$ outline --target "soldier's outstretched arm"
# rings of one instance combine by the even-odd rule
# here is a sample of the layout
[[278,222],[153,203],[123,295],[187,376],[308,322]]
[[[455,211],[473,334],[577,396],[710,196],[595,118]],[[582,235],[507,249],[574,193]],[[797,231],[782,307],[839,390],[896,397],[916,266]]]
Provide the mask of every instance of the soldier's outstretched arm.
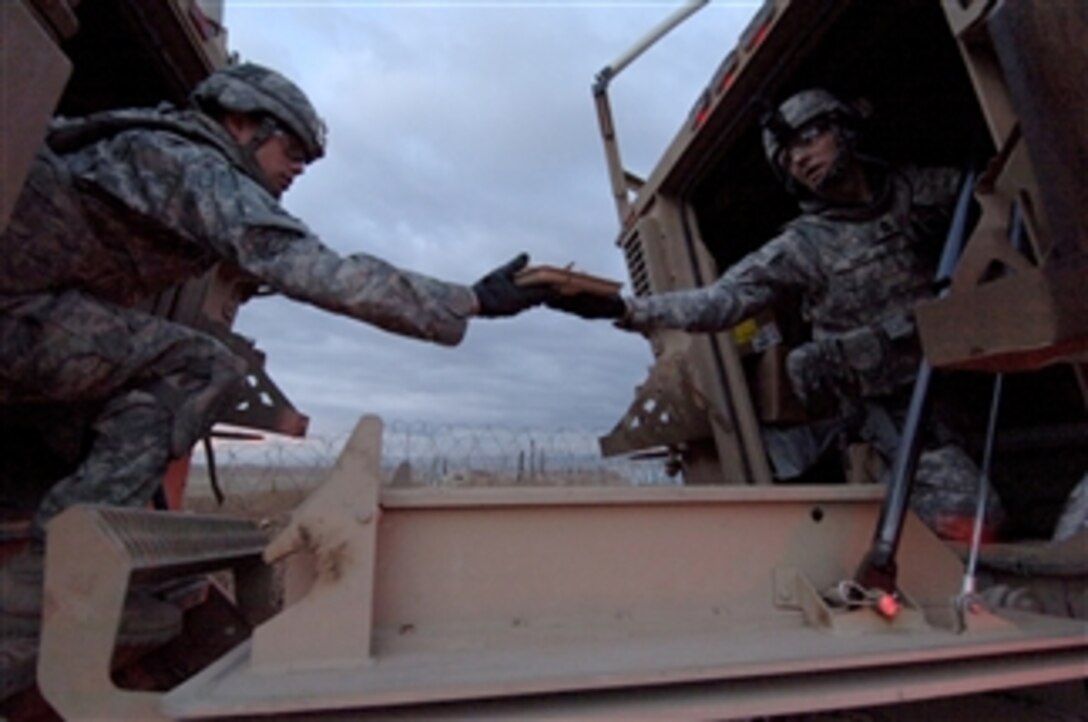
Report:
[[476,298],[469,286],[447,282],[401,269],[369,254],[339,255],[303,229],[293,230],[265,226],[248,228],[237,244],[233,260],[242,268],[288,297],[311,304],[328,311],[360,320],[391,332],[448,345],[457,345],[465,335],[468,320],[478,312]]
[[745,317],[740,311],[749,306],[740,301],[737,287],[724,278],[707,287],[676,291],[641,297],[603,296],[587,293],[555,296],[547,301],[547,307],[591,320],[604,319],[613,320],[619,328],[636,331],[648,331],[664,328],[700,332],[711,332],[730,327]]
[[471,317],[511,315],[543,301],[502,282],[521,267],[511,262],[491,272],[473,287],[406,270],[364,252],[343,257],[325,245],[301,221],[288,214],[267,193],[246,178],[233,174],[217,179],[232,191],[215,194],[216,207],[208,208],[193,228],[214,248],[249,273],[288,297],[404,335],[453,346],[462,341]]
[[638,297],[576,295],[552,299],[547,302],[548,307],[590,319],[613,319],[620,328],[638,331],[647,331],[664,328],[698,332],[715,332],[728,329],[773,303],[783,289],[808,286],[813,273],[804,260],[804,253],[795,248],[796,238],[788,233],[774,239],[733,266],[714,283],[704,287]]
[[471,287],[404,270],[373,256],[361,253],[342,258],[311,235],[295,236],[269,229],[252,229],[243,240],[237,260],[242,267],[290,297],[366,322],[395,333],[424,339],[447,345],[456,345],[463,338],[469,319],[474,316],[493,318],[514,315],[544,301],[546,291],[516,286],[513,275],[529,261],[524,253],[487,274]]

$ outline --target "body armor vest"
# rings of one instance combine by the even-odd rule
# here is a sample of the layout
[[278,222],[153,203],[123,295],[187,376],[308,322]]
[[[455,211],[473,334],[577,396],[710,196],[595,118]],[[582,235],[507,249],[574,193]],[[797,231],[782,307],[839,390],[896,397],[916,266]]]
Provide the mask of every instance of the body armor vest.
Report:
[[[130,199],[125,192],[134,175],[129,166],[139,163],[139,159],[119,158],[117,173],[112,174],[107,162],[95,157],[94,173],[88,177],[80,173],[95,145],[132,130],[163,131],[163,137],[190,140],[252,178],[232,138],[214,121],[200,113],[162,110],[125,110],[100,113],[83,119],[55,121],[33,164],[8,227],[0,237],[0,294],[19,295],[77,289],[104,300],[128,306],[208,270],[220,257],[200,239],[187,236],[178,224],[141,211],[143,193],[157,194],[141,187]],[[163,197],[170,194],[182,180],[164,169],[140,168],[139,184],[161,184]],[[113,178],[125,178],[112,187]]]
[[[805,299],[804,313],[813,325],[813,345],[823,349],[816,357],[838,359],[832,363],[840,376],[846,368],[849,390],[837,389],[840,395],[866,397],[891,393],[915,378],[922,355],[913,320],[913,308],[918,301],[931,297],[940,241],[946,229],[947,204],[917,193],[909,175],[894,173],[887,176],[878,201],[866,209],[829,208],[819,213],[806,214],[791,224],[816,250],[825,284]],[[798,357],[794,376],[822,377],[828,370],[804,369]]]
[[825,286],[805,299],[804,315],[811,321],[815,339],[836,335],[855,329],[911,317],[914,303],[931,296],[944,214],[944,209],[919,205],[907,177],[897,174],[889,177],[876,211],[854,218],[840,210],[805,215],[790,224],[814,247],[822,268]]

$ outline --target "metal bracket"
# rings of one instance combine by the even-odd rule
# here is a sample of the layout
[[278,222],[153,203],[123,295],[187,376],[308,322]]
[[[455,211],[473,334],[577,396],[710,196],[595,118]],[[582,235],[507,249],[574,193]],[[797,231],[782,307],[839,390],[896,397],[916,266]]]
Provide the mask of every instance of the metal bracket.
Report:
[[684,353],[672,353],[661,357],[652,368],[646,381],[637,389],[635,397],[627,411],[610,433],[599,440],[602,452],[606,457],[650,447],[684,442],[711,436],[711,429],[708,418],[708,403],[697,391]]
[[795,568],[774,569],[773,577],[774,605],[780,609],[800,609],[808,626],[829,631],[836,634],[865,634],[907,630],[922,631],[931,629],[919,605],[908,595],[902,591],[898,592],[900,608],[897,614],[890,618],[881,615],[871,606],[862,606],[854,608],[834,608],[827,602],[808,578]]
[[[253,665],[260,669],[279,669],[302,666],[323,667],[352,664],[369,656],[372,641],[374,582],[378,525],[382,424],[377,416],[365,416],[359,421],[327,481],[292,514],[291,523],[269,544],[264,557],[270,563],[286,557],[286,610],[256,630],[253,639]],[[338,619],[336,626],[327,623],[328,619]],[[298,635],[300,629],[308,630],[306,635]]]

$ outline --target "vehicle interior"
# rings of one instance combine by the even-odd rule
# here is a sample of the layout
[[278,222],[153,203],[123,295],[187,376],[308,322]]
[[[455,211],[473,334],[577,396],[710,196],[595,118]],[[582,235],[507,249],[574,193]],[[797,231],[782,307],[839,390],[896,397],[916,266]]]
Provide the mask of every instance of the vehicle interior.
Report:
[[[908,162],[923,166],[981,167],[995,150],[954,37],[938,3],[907,2],[891,3],[854,3],[805,46],[779,48],[775,68],[761,77],[764,102],[775,103],[804,88],[824,87],[846,99],[863,99],[872,107],[858,151],[896,164]],[[1019,538],[1048,538],[1067,495],[1088,468],[1088,424],[1086,420],[1085,389],[1071,365],[1061,363],[1035,372],[1010,375],[1005,378],[992,479],[1009,512],[1008,535]],[[700,157],[677,166],[700,168],[696,173],[678,173],[665,182],[695,210],[698,235],[722,271],[775,236],[777,230],[798,213],[796,202],[784,189],[764,157],[759,125],[761,102],[751,102],[730,118],[709,121],[702,134],[717,137],[691,147]],[[977,461],[981,456],[993,377],[980,372],[941,373],[939,388],[954,390],[956,406],[965,410],[964,427],[968,449]],[[805,340],[806,331],[793,305],[784,303],[774,314],[788,346]],[[814,471],[825,482],[829,471],[822,467]],[[750,357],[745,360],[750,374],[756,361]]]
[[[63,51],[72,60],[73,72],[57,109],[59,115],[76,116],[113,108],[154,106],[164,101],[180,106],[184,105],[190,88],[207,74],[207,70],[183,32],[165,34],[155,29],[181,24],[178,19],[163,20],[174,11],[169,3],[138,3],[125,0],[98,0],[78,4],[75,9],[80,31],[63,42]],[[205,25],[211,22],[194,6],[189,9],[190,20],[200,32],[215,32]]]

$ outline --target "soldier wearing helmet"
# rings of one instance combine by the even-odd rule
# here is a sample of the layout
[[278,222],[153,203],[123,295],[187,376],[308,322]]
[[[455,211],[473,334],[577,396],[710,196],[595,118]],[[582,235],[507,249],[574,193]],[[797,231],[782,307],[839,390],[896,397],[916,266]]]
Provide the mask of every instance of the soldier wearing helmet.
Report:
[[[196,107],[225,125],[236,135],[245,136],[239,144],[242,158],[253,176],[278,198],[294,178],[289,173],[290,167],[300,167],[324,157],[326,130],[324,122],[298,87],[278,73],[254,64],[241,64],[223,69],[201,82],[192,93],[191,100]],[[286,145],[286,169],[265,170],[258,157],[269,141],[277,138]],[[270,158],[265,165],[275,162]]]
[[[32,166],[8,227],[0,236],[0,406],[89,404],[95,411],[89,446],[70,472],[47,491],[32,522],[30,552],[0,569],[0,627],[34,634],[40,619],[42,554],[46,521],[77,501],[145,507],[158,486],[169,461],[183,455],[207,431],[245,373],[245,362],[210,335],[145,313],[143,303],[155,294],[206,272],[219,261],[229,261],[261,284],[292,298],[396,333],[448,345],[459,344],[472,317],[512,316],[542,301],[544,290],[516,286],[512,277],[528,260],[524,253],[469,286],[447,282],[397,268],[364,252],[342,258],[279,205],[280,196],[306,167],[325,153],[325,126],[305,94],[283,75],[255,64],[240,64],[215,72],[192,92],[192,107],[118,110],[54,122]],[[143,615],[144,629],[133,633],[146,640],[148,629],[176,625],[177,614],[161,610]]]
[[[762,136],[765,153],[775,173],[792,193],[849,194],[856,186],[861,195],[865,194],[865,177],[853,159],[862,112],[823,89],[809,89],[790,97],[775,111],[764,118]],[[837,188],[843,182],[849,182],[849,188]]]
[[[857,153],[865,113],[823,89],[808,89],[789,97],[763,119],[763,146],[774,173],[797,198],[802,212],[761,248],[743,258],[707,287],[635,298],[576,296],[549,298],[548,306],[587,318],[612,318],[621,328],[646,332],[663,328],[700,332],[720,332],[787,298],[802,298],[802,314],[811,326],[812,340],[791,351],[786,360],[791,387],[821,422],[796,429],[764,431],[766,445],[777,475],[784,479],[801,473],[844,434],[871,442],[889,461],[895,455],[901,421],[921,357],[912,311],[916,302],[931,296],[936,261],[954,205],[960,173],[950,168],[892,167]],[[950,538],[962,533],[961,520],[973,517],[978,472],[948,429],[937,425],[919,462],[912,501],[915,511],[940,534]],[[989,520],[1001,518],[995,494]]]

